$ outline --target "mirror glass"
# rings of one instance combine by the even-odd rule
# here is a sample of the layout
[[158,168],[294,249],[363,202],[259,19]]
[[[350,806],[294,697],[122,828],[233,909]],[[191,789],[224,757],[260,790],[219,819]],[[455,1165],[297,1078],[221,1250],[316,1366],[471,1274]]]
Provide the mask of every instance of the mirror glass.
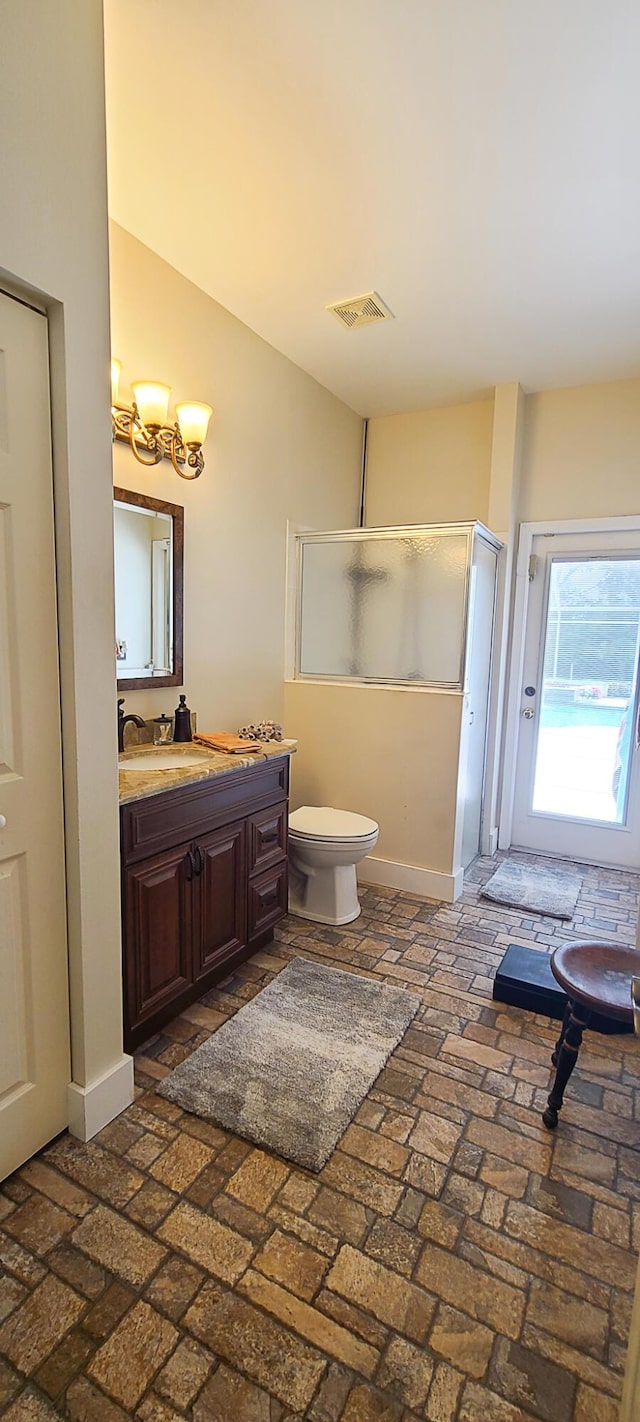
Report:
[[116,488],[114,494],[115,605],[116,615],[115,640],[118,690],[182,684],[183,507],[144,495]]

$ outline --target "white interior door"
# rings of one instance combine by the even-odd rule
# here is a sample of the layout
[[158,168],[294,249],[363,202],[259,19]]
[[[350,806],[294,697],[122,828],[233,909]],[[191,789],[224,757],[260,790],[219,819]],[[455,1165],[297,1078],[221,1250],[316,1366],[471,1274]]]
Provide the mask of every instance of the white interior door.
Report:
[[70,1075],[58,651],[48,370],[47,322],[43,316],[0,292],[0,1179],[8,1174],[67,1124],[67,1089]]
[[514,846],[615,866],[640,868],[640,765],[635,743],[638,720],[638,668],[640,641],[640,533],[546,535],[534,539],[521,694],[512,841]]

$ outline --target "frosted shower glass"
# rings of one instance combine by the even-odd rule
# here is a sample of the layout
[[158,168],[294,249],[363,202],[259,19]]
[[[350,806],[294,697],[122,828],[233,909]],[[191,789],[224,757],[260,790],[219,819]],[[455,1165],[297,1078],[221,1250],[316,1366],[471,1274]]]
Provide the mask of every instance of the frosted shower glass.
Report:
[[469,535],[466,531],[397,534],[372,538],[352,537],[302,541],[299,671],[304,675],[351,678],[377,681],[457,685],[461,683]]

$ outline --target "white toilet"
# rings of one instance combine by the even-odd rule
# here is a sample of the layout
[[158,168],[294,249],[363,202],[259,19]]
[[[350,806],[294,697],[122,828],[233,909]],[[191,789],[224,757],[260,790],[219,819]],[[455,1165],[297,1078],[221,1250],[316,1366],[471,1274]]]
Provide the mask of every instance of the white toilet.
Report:
[[362,910],[357,895],[356,866],[376,844],[380,827],[374,820],[347,811],[325,807],[302,806],[289,816],[289,913],[324,924],[343,925],[356,919]]

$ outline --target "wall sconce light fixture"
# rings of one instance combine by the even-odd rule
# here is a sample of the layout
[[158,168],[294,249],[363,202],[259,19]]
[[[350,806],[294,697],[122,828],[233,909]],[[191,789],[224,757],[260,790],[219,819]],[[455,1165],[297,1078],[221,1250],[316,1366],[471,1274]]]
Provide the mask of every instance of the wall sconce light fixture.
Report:
[[166,422],[171,388],[159,382],[139,381],[132,384],[134,400],[131,406],[119,402],[119,384],[122,365],[119,360],[111,359],[111,393],[112,437],[129,443],[136,460],[151,467],[165,457],[169,458],[175,471],[183,479],[199,478],[204,466],[202,446],[206,438],[210,419],[213,412],[208,404],[190,401],[176,405],[176,419],[173,425]]

